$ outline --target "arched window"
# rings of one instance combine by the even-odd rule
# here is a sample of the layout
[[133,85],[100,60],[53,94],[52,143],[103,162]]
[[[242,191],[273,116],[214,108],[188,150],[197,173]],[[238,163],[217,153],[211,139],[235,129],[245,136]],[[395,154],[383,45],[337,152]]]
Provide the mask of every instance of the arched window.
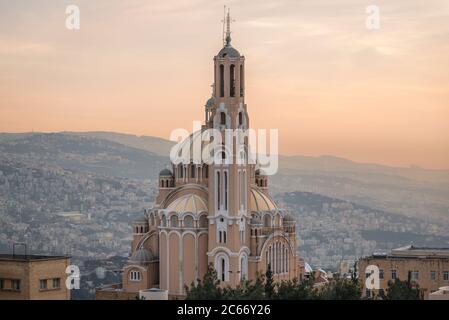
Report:
[[243,125],[243,116],[242,112],[239,112],[238,117],[238,125],[241,126]]
[[228,174],[226,170],[224,173],[224,202],[225,210],[228,210]]
[[192,216],[189,215],[184,218],[184,227],[189,228],[193,228],[194,226],[194,221]]
[[229,281],[229,257],[224,253],[220,253],[216,256],[215,261],[215,267],[218,277],[219,280],[223,282],[228,281]]
[[178,217],[176,215],[172,215],[170,218],[170,227],[178,227]]
[[217,242],[222,243],[222,231],[219,231],[219,238],[218,236],[219,241]]
[[240,65],[240,96],[243,97],[244,95],[244,74],[243,65]]
[[216,186],[216,193],[217,209],[220,210],[220,205],[221,199],[220,197],[221,193],[221,189],[220,185],[221,185],[220,173],[218,170],[216,173],[216,181],[217,179]]
[[264,217],[264,227],[271,227],[271,216],[268,214],[267,213]]
[[243,254],[240,259],[240,276],[241,280],[246,279],[247,279],[248,267],[247,257],[246,254]]
[[224,65],[220,65],[219,71],[219,75],[220,79],[219,78],[220,92],[220,97],[224,97]]
[[193,165],[189,166],[191,167],[191,178],[195,178],[195,166]]
[[167,216],[163,215],[161,221],[161,223],[162,227],[166,227],[167,225],[166,217]]
[[207,215],[202,215],[199,220],[199,227],[202,228],[207,228],[208,226],[208,220],[206,216]]
[[227,241],[227,235],[226,231],[223,231],[223,243],[225,243],[226,245]]
[[231,97],[235,97],[235,65],[231,64],[233,65],[230,65],[230,95]]
[[208,177],[208,167],[209,166],[205,165],[203,167],[203,176],[206,180]]
[[129,274],[129,279],[132,281],[140,281],[141,279],[141,275],[140,271],[131,271]]
[[226,262],[224,258],[221,258],[221,281],[225,281],[226,279]]
[[220,112],[220,125],[226,125],[226,113],[224,112]]

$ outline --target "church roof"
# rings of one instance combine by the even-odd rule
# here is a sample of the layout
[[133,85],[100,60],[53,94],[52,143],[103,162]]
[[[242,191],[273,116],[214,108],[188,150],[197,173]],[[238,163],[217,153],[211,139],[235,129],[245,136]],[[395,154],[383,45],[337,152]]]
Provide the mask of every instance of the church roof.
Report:
[[166,169],[161,170],[159,174],[159,176],[171,176],[173,175],[171,171],[169,169],[165,168]]
[[237,50],[229,44],[229,45],[227,44],[219,51],[218,56],[220,58],[230,57],[231,58],[239,58],[240,56],[240,54],[238,50]]
[[152,253],[149,250],[142,248],[140,249],[139,249],[134,252],[129,260],[133,263],[145,263],[150,261],[154,259],[154,257]]
[[251,188],[250,205],[251,212],[252,211],[256,212],[263,211],[272,211],[277,210],[277,207],[273,200],[268,196],[263,193],[263,192],[256,188]]
[[174,211],[179,213],[188,212],[194,213],[196,214],[201,212],[208,211],[207,201],[195,194],[187,194],[176,199],[166,206],[167,211]]

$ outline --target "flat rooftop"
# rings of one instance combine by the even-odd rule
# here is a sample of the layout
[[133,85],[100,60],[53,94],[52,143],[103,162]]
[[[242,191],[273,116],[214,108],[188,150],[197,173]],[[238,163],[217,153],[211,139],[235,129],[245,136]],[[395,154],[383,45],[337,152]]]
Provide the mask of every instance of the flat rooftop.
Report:
[[31,254],[27,255],[19,254],[0,254],[0,261],[37,261],[52,260],[67,259],[71,257],[68,255],[35,255]]
[[366,258],[374,258],[395,259],[393,258],[402,259],[431,258],[449,258],[449,247],[423,247],[411,245],[407,246],[391,250],[389,254],[385,253],[373,253],[373,255]]

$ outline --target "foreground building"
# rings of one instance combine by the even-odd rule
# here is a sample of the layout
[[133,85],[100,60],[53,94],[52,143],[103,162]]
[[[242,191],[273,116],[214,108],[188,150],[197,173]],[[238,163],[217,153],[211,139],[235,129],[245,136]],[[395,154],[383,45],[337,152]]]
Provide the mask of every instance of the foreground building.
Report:
[[[155,288],[168,291],[169,298],[181,298],[185,296],[185,288],[204,276],[210,263],[214,266],[222,285],[236,286],[242,279],[255,280],[257,273],[265,273],[269,267],[277,281],[302,277],[303,263],[296,254],[296,227],[294,218],[279,208],[269,195],[268,178],[262,171],[248,161],[248,142],[246,138],[243,150],[223,150],[218,157],[224,160],[232,154],[234,160],[239,152],[244,161],[240,163],[188,163],[172,164],[172,170],[164,169],[159,174],[159,192],[155,207],[147,211],[145,216],[133,223],[133,241],[131,247],[131,256],[123,271],[122,283],[97,289],[96,299],[127,299],[137,297],[140,291]],[[226,129],[248,129],[250,119],[245,99],[245,58],[231,45],[230,20],[228,12],[226,39],[224,46],[214,58],[214,77],[213,94],[205,106],[205,120],[201,130],[192,134],[185,142],[187,149],[199,142],[200,149],[205,149],[200,134],[209,128],[217,129],[223,136]]]
[[0,254],[0,300],[70,300],[70,291],[66,287],[65,281],[67,277],[66,269],[70,264],[70,256],[30,255]]
[[[369,298],[379,294],[379,290],[387,290],[388,286],[388,281],[397,279],[406,280],[410,277],[411,281],[415,282],[423,292],[424,299],[429,299],[429,294],[440,290],[441,287],[447,287],[449,284],[449,248],[431,248],[417,247],[413,245],[392,250],[390,255],[374,255],[362,258],[358,262],[358,266],[360,283],[363,285],[363,296]],[[376,265],[379,269],[380,288],[371,290],[366,288],[365,283],[366,277],[365,270],[368,265]]]

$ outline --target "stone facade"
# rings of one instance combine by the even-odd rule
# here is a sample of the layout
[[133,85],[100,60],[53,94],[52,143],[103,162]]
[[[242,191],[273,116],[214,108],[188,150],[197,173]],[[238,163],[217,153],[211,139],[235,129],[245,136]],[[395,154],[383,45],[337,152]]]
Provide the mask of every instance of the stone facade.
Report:
[[[378,294],[380,290],[386,290],[388,287],[388,281],[396,279],[406,280],[410,277],[411,281],[415,282],[423,292],[424,299],[428,299],[430,293],[437,291],[442,287],[449,285],[449,248],[422,248],[413,246],[409,246],[392,250],[391,255],[377,255],[361,258],[358,262],[359,279],[363,289],[363,297],[372,297]],[[366,267],[370,265],[374,265],[378,267],[380,272],[380,286],[379,290],[374,289],[370,290],[366,288],[365,283],[367,276],[365,273]]]
[[66,256],[52,256],[20,255],[0,254],[0,299],[17,300],[70,300],[70,290],[67,289],[65,283],[67,276],[66,269],[70,264],[70,257]]

